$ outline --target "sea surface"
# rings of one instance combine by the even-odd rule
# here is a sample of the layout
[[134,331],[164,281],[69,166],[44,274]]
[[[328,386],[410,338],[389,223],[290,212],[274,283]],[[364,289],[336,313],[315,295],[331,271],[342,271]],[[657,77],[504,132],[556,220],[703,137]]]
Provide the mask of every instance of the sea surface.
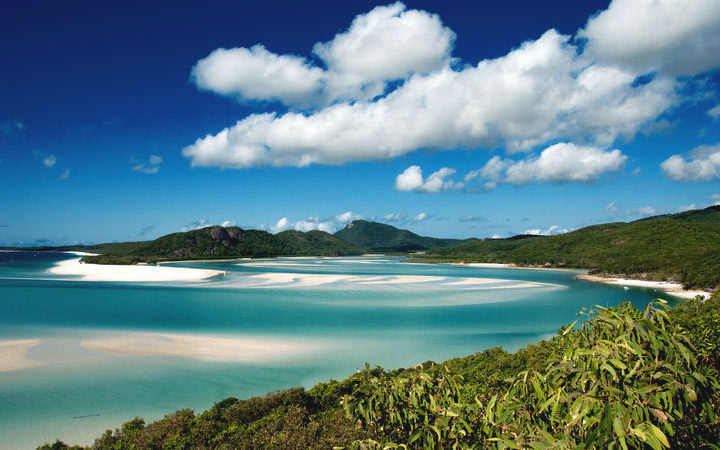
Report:
[[[345,378],[368,363],[388,368],[407,367],[427,360],[440,361],[498,346],[512,351],[553,335],[561,325],[573,322],[583,307],[614,305],[626,299],[642,309],[653,298],[673,299],[655,290],[596,284],[572,279],[582,271],[467,267],[405,263],[401,257],[367,256],[347,258],[296,258],[179,263],[175,266],[221,270],[223,275],[201,283],[117,283],[81,281],[78,277],[54,276],[47,271],[57,262],[78,256],[49,252],[0,252],[0,340],[36,339],[41,342],[28,350],[27,357],[40,365],[30,368],[0,373],[0,449],[30,448],[59,438],[69,443],[88,444],[103,432],[137,416],[152,420],[186,407],[201,411],[227,396],[245,398],[295,386],[311,387],[320,381]],[[156,335],[212,337],[267,346],[268,351],[205,357],[163,354],[127,354],[90,348],[87,341]]]

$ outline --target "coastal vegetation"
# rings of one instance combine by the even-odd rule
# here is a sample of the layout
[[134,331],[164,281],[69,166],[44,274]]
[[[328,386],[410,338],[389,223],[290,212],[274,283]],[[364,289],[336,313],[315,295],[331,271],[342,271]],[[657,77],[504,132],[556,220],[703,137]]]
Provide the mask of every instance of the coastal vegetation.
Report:
[[627,223],[620,222],[594,225],[556,236],[539,236],[521,235],[506,239],[482,239],[449,248],[435,248],[415,260],[426,262],[471,262],[516,264],[522,266],[535,266],[585,268],[592,274],[653,280],[667,280],[681,282],[685,288],[697,288],[710,289],[720,286],[720,206],[714,206],[701,210],[695,210],[677,214],[656,216]]
[[336,233],[335,236],[348,242],[373,252],[413,252],[454,246],[475,241],[477,239],[445,239],[420,236],[408,230],[400,229],[386,224],[361,220],[355,220]]
[[309,256],[342,256],[363,254],[364,250],[323,231],[315,230],[306,233],[292,230],[274,234],[260,230],[245,230],[239,227],[213,226],[191,231],[170,234],[151,241],[122,247],[112,246],[100,250],[102,254],[95,256],[84,256],[83,262],[99,264],[132,264],[140,262],[150,262],[201,259],[224,259],[248,257]]
[[[297,388],[245,400],[227,398],[201,414],[185,409],[148,424],[138,417],[97,438],[91,449],[294,448],[360,448],[367,449],[404,448],[639,448],[715,448],[720,439],[718,371],[720,367],[720,294],[705,301],[696,298],[668,311],[662,303],[652,303],[642,312],[629,304],[583,311],[578,323],[561,327],[554,337],[510,354],[497,348],[438,364],[427,362],[410,369],[385,370],[368,366],[343,381],[322,382],[309,390]],[[59,441],[40,448],[47,449],[75,448]]]

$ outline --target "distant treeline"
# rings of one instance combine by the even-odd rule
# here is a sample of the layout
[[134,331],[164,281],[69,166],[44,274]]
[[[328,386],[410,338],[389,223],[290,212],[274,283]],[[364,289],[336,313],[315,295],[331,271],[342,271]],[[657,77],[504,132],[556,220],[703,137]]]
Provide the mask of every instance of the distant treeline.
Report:
[[712,289],[720,286],[720,206],[713,206],[706,209],[653,217],[628,223],[611,223],[591,226],[557,236],[518,236],[508,239],[484,239],[449,248],[434,249],[419,257],[422,261],[509,263],[524,266],[540,266],[582,268],[590,269],[590,273],[656,280],[674,280],[682,283],[685,287]]

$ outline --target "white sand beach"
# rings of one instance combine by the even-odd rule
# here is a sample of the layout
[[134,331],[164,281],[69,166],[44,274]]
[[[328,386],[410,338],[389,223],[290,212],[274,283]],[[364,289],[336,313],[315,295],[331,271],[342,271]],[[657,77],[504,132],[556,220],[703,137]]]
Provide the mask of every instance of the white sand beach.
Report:
[[681,284],[677,283],[662,281],[653,281],[618,278],[603,277],[594,275],[579,275],[574,278],[581,280],[615,285],[641,287],[660,290],[674,296],[689,299],[699,296],[706,298],[712,296],[709,292],[698,290],[684,290]]
[[83,263],[78,258],[60,261],[47,271],[55,275],[78,276],[83,281],[130,282],[166,282],[185,281],[194,282],[206,280],[224,273],[220,271],[201,269],[157,266],[153,265],[112,265],[90,264]]
[[0,341],[0,373],[26,369],[44,365],[43,362],[28,358],[28,350],[42,342],[38,339],[28,339],[26,340],[10,340]]
[[207,335],[179,334],[162,333],[127,333],[117,336],[104,337],[82,340],[81,345],[87,349],[103,353],[121,355],[142,355],[149,356],[156,355],[241,362],[266,362],[298,355],[319,349],[319,344],[294,340],[264,339],[253,337],[234,337]]

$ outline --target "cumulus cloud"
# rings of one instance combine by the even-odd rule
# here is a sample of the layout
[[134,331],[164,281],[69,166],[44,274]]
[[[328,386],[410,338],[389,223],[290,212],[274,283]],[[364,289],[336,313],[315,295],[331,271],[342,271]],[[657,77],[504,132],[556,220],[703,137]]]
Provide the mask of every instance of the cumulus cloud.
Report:
[[659,71],[673,75],[693,75],[720,67],[720,4],[715,0],[678,1],[674,0],[613,0],[607,9],[589,20],[585,28],[579,31],[578,37],[587,38],[586,53],[604,63],[615,65],[633,70],[637,73]]
[[311,66],[304,58],[292,55],[279,55],[268,51],[261,44],[248,48],[217,49],[197,63],[192,70],[191,78],[198,88],[222,95],[248,100],[273,100],[288,104],[305,104],[312,101],[322,86],[323,69]]
[[425,212],[422,212],[413,217],[413,222],[421,222],[426,220],[432,217]]
[[459,189],[463,187],[463,183],[457,183],[453,181],[451,177],[457,170],[444,167],[433,173],[426,178],[423,178],[422,169],[417,164],[409,167],[397,176],[395,182],[394,189],[401,191],[412,191],[422,193],[435,193],[455,189]]
[[563,228],[557,225],[553,225],[546,229],[537,228],[533,229],[529,229],[525,230],[522,234],[531,235],[539,235],[546,236],[562,234],[572,231],[567,228]]
[[51,155],[48,155],[42,159],[42,162],[45,167],[49,168],[53,167],[56,163],[57,159],[54,155],[50,154]]
[[705,145],[694,148],[690,153],[688,159],[678,154],[672,156],[661,163],[661,169],[666,176],[675,181],[710,181],[720,178],[720,143],[711,146]]
[[[608,10],[592,18],[579,35],[587,41],[581,45],[552,29],[501,57],[463,66],[450,57],[455,35],[434,15],[422,11],[408,10],[400,3],[378,8],[355,18],[349,29],[326,43],[316,45],[314,51],[327,68],[313,66],[300,57],[269,54],[263,49],[242,49],[243,57],[274,61],[287,57],[283,67],[295,67],[299,77],[310,82],[292,94],[264,91],[245,79],[245,69],[238,70],[238,79],[233,78],[234,68],[221,71],[230,81],[221,83],[216,92],[248,98],[278,99],[295,96],[311,104],[318,96],[325,99],[302,112],[252,114],[218,133],[205,136],[182,150],[193,166],[233,168],[303,166],[314,164],[341,164],[357,161],[386,160],[422,149],[443,150],[505,147],[509,152],[526,151],[554,142],[569,141],[581,146],[608,148],[619,139],[630,140],[680,101],[678,74],[693,74],[716,67],[720,52],[709,52],[720,37],[720,27],[712,27],[718,7],[709,0],[697,0],[701,7],[675,8],[665,0],[658,1],[658,11],[646,11],[650,0],[638,0],[639,7],[628,1],[614,1]],[[628,21],[638,23],[637,40],[630,40],[621,33],[605,33],[614,23],[621,27]],[[630,56],[614,53],[610,35],[620,36]],[[631,64],[637,54],[646,56],[647,61]],[[661,18],[667,15],[673,18],[667,26]],[[398,81],[389,92],[387,81]],[[197,64],[193,73],[196,80],[200,79]],[[638,78],[650,69],[654,75]],[[320,71],[317,83],[313,69]],[[696,14],[704,8],[708,14]],[[291,82],[281,88],[290,89]]]
[[720,194],[715,194],[710,197],[710,201],[712,202],[712,205],[720,205]]
[[620,150],[605,150],[594,147],[580,146],[570,143],[559,143],[545,149],[537,156],[531,156],[520,160],[504,159],[496,155],[489,160],[483,168],[470,172],[466,178],[467,182],[477,177],[490,180],[483,185],[486,190],[496,187],[499,182],[511,183],[521,185],[533,182],[550,182],[554,183],[573,182],[587,183],[596,180],[603,174],[620,170],[624,165],[627,158]]
[[150,155],[147,161],[135,164],[132,169],[134,171],[141,172],[147,174],[154,174],[158,172],[163,160],[161,156],[155,155]]
[[268,227],[260,226],[264,229],[266,228],[273,233],[277,233],[283,231],[291,229],[305,232],[313,230],[318,230],[332,233],[341,228],[349,222],[364,217],[349,211],[329,218],[309,217],[305,219],[293,222],[285,216],[280,219],[274,224]]
[[248,48],[217,49],[197,63],[192,70],[191,79],[201,89],[244,100],[277,101],[289,106],[304,108],[332,103],[336,101],[367,100],[384,93],[388,81],[405,79],[415,74],[430,73],[449,64],[456,34],[444,25],[437,15],[417,10],[407,10],[404,4],[399,3],[377,7],[355,18],[348,29],[326,42],[317,42],[312,51],[324,64],[325,68],[315,66],[302,56],[274,54],[261,45]]

